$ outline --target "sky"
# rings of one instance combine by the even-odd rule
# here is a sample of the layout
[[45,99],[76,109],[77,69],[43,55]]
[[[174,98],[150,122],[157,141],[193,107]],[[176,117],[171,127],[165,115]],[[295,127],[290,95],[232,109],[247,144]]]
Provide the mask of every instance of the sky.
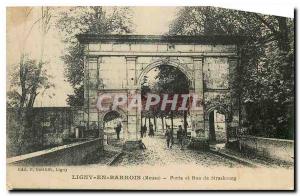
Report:
[[[46,68],[49,75],[51,75],[50,82],[55,86],[38,95],[34,106],[39,107],[67,106],[66,99],[68,94],[72,94],[73,90],[69,83],[66,80],[64,76],[64,64],[60,57],[64,51],[64,45],[61,40],[61,36],[56,28],[54,27],[50,29],[47,35],[45,43],[46,47],[44,55],[44,59],[49,62]],[[30,30],[31,24],[35,22],[36,18],[38,17],[35,8],[31,17],[27,23],[21,20],[17,10],[7,10],[7,69],[8,75],[17,68],[13,66],[18,62],[20,51],[17,50],[22,42],[22,38],[30,31],[30,35],[25,45],[26,51],[29,51],[32,57],[38,58],[40,54],[40,38],[39,31],[37,26]],[[132,7],[133,13],[133,21],[135,29],[135,34],[154,34],[158,35],[168,32],[169,25],[171,21],[175,16],[178,8],[174,7]],[[7,89],[9,89],[9,84],[14,78],[7,77]]]
[[176,11],[179,7],[135,7],[137,8],[133,8],[134,14],[133,13],[134,22],[136,26],[136,33],[139,34],[163,34],[167,32],[168,32],[170,22],[176,15]]

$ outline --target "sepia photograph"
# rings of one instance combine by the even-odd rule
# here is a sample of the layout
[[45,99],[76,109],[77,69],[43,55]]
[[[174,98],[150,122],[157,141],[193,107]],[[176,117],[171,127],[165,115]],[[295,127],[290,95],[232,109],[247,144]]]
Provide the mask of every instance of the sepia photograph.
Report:
[[295,18],[212,6],[96,6],[6,6],[6,190],[217,190],[295,190]]

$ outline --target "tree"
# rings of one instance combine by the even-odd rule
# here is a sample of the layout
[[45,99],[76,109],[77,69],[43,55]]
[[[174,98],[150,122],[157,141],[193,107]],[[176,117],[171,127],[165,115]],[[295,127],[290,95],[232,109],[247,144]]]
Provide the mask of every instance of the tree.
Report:
[[[35,99],[38,94],[43,92],[53,86],[49,81],[50,75],[48,75],[46,71],[40,68],[46,63],[42,62],[39,62],[36,60],[26,57],[22,57],[25,59],[21,61],[23,62],[19,62],[18,69],[16,72],[11,75],[11,78],[20,78],[16,80],[11,79],[11,85],[12,85],[11,89],[8,93],[8,107],[18,108],[21,112],[25,109],[32,109]],[[19,93],[19,88],[21,85],[21,93]]]
[[244,46],[238,51],[242,54],[241,65],[234,74],[235,80],[231,85],[233,89],[234,96],[240,99],[240,104],[246,108],[246,120],[251,134],[270,137],[293,138],[293,125],[291,124],[293,120],[294,88],[294,24],[292,19],[276,16],[272,16],[220,8],[210,7],[186,7],[179,10],[177,17],[172,23],[170,27],[170,34],[191,35],[234,34],[246,35]]
[[[32,125],[35,113],[32,111],[37,96],[44,93],[45,91],[54,86],[50,81],[51,76],[47,72],[46,67],[48,62],[44,60],[45,40],[51,26],[52,10],[48,7],[40,7],[36,8],[30,7],[25,7],[21,8],[9,8],[8,12],[10,15],[10,25],[8,25],[9,33],[16,26],[21,25],[20,31],[16,32],[17,42],[17,49],[14,56],[18,59],[16,63],[13,63],[8,67],[12,69],[9,72],[9,89],[7,93],[7,107],[13,109],[9,111],[12,118],[8,124],[8,130],[11,130],[8,134],[9,140],[13,149],[14,153],[19,154],[25,153],[31,150],[31,145],[37,144],[40,138],[36,133]],[[28,43],[33,36],[40,35],[33,38],[39,40],[38,56],[34,56],[31,52],[32,47]],[[34,29],[38,34],[33,34]]]
[[74,95],[68,95],[67,101],[70,106],[83,106],[83,97],[84,90],[83,86],[84,72],[84,48],[81,46],[76,38],[76,35],[81,33],[100,34],[123,34],[132,32],[131,13],[130,8],[118,7],[108,8],[89,6],[91,7],[73,7],[63,11],[60,13],[58,23],[57,21],[57,26],[63,34],[63,40],[66,44],[66,53],[61,57],[65,64],[65,76],[74,89]]
[[[189,81],[185,75],[180,70],[168,65],[162,65],[158,67],[159,71],[158,76],[157,74],[156,79],[158,79],[158,81],[155,88],[158,93],[161,94],[167,94],[171,95],[178,94],[188,94],[189,92]],[[153,112],[157,117],[170,116],[171,120],[171,127],[173,130],[173,119],[174,117],[178,117],[183,115],[184,125],[184,130],[187,131],[187,111],[173,111],[168,109],[164,111],[162,111],[158,109]]]
[[[33,13],[33,8],[28,7],[26,8],[21,8],[19,11],[23,17],[24,20],[23,31],[22,35],[19,37],[20,41],[19,45],[20,57],[19,61],[16,66],[12,66],[14,69],[10,77],[10,90],[8,93],[8,107],[17,107],[20,115],[24,109],[29,110],[33,107],[36,98],[39,93],[43,92],[53,86],[49,81],[50,75],[47,74],[44,66],[48,63],[43,60],[45,44],[45,39],[48,32],[51,26],[51,18],[52,16],[51,9],[47,7],[42,7],[36,12],[40,12],[40,16],[34,21],[29,20],[29,19]],[[40,35],[41,39],[40,52],[40,56],[36,59],[31,58],[26,49],[27,41],[30,36],[33,28],[39,24]],[[25,114],[21,115],[24,116]]]

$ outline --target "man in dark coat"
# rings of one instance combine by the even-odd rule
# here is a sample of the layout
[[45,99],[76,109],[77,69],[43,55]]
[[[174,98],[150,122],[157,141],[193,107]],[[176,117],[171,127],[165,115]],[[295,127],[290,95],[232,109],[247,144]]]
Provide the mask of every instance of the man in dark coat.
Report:
[[182,149],[183,149],[184,135],[185,137],[184,131],[185,130],[183,130],[181,125],[179,125],[177,133],[177,137],[179,142],[179,144],[181,148]]
[[147,132],[147,128],[146,124],[145,124],[142,129],[143,135],[143,137],[146,137]]
[[120,134],[122,127],[121,123],[119,121],[115,129],[116,131],[118,141],[120,138]]
[[154,136],[154,132],[153,125],[152,122],[149,126],[149,136],[153,137]]
[[172,148],[173,140],[174,139],[173,136],[173,131],[171,130],[169,125],[167,125],[167,128],[165,134],[167,144],[167,148]]

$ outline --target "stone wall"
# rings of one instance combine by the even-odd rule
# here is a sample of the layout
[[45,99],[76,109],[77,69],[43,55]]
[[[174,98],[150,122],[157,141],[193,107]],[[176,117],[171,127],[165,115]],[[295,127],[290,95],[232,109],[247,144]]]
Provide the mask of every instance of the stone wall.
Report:
[[99,152],[103,151],[102,138],[93,139],[88,141],[83,141],[74,143],[53,148],[23,155],[18,156],[7,159],[7,163],[11,165],[34,165],[39,166],[39,165],[43,166],[50,165],[77,165],[83,163],[87,160],[95,158],[95,156],[99,156]]
[[293,162],[294,160],[294,141],[290,140],[276,139],[270,138],[266,138],[250,136],[244,136],[240,138],[240,146],[242,151],[247,152],[255,153],[256,155],[261,156],[272,159],[288,162]]
[[75,127],[78,127],[83,121],[83,113],[82,108],[60,107],[35,107],[26,114],[31,118],[30,124],[28,123],[26,128],[22,125],[18,115],[17,114],[17,109],[13,108],[7,108],[7,156],[9,157],[32,152],[59,145],[63,145],[63,139],[68,138],[75,138]]

